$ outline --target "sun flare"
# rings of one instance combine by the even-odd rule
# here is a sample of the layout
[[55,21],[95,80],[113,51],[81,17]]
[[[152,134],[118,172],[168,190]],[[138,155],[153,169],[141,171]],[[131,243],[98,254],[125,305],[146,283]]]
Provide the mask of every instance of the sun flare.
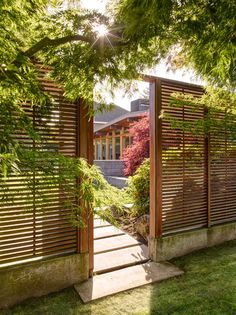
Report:
[[108,31],[107,27],[103,24],[99,24],[95,26],[94,27],[93,29],[94,31],[97,35],[99,37],[103,37],[107,35],[109,31]]

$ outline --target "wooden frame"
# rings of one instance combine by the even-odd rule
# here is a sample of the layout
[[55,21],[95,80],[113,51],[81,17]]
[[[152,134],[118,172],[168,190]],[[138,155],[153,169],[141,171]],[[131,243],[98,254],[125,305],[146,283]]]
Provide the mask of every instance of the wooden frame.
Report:
[[161,81],[157,78],[155,79],[150,79],[150,238],[156,238],[162,236],[162,151],[161,140],[162,136],[161,113]]
[[[89,164],[93,164],[93,119],[91,118],[89,119],[85,102],[80,99],[78,106],[78,132],[79,152],[78,156],[86,159]],[[78,252],[83,253],[89,252],[89,268],[90,276],[92,276],[94,263],[93,262],[93,213],[92,209],[83,209],[85,210],[83,214],[84,220],[87,227],[78,230]]]
[[[210,142],[210,132],[208,132],[205,139],[205,168],[206,178],[205,180],[207,184],[207,226],[208,228],[211,227],[211,158],[210,149],[211,151]],[[207,108],[206,110],[205,108],[205,116],[207,116],[208,112]]]
[[116,151],[115,153],[116,149],[116,145],[115,140],[116,140],[115,136],[115,132],[116,131],[112,130],[112,160],[115,160],[116,158]]
[[[191,230],[202,227],[209,227],[228,222],[235,221],[236,207],[235,190],[235,185],[232,185],[232,181],[235,182],[236,174],[236,165],[227,164],[233,162],[227,156],[228,150],[227,129],[219,140],[222,148],[220,153],[214,152],[214,148],[218,145],[218,135],[213,132],[209,133],[202,138],[201,145],[203,172],[199,175],[198,179],[204,177],[204,202],[201,209],[201,218],[199,214],[199,200],[191,198],[193,206],[193,211],[189,211],[191,204],[187,204],[189,213],[186,220],[187,224],[183,225],[183,217],[177,213],[178,207],[173,207],[174,211],[173,215],[168,217],[171,228],[166,228],[164,219],[166,208],[166,200],[172,202],[171,198],[165,200],[166,188],[170,191],[174,183],[171,178],[165,181],[166,176],[169,176],[164,165],[162,165],[162,158],[165,162],[165,149],[164,142],[166,137],[171,137],[166,126],[165,117],[162,120],[162,111],[166,110],[168,90],[171,92],[171,84],[177,86],[178,90],[185,89],[196,95],[201,95],[204,91],[200,86],[153,77],[145,77],[150,85],[150,179],[150,236],[152,240],[163,236],[182,231]],[[59,125],[59,134],[69,128],[73,141],[68,141],[70,149],[64,148],[67,155],[71,156],[84,157],[91,165],[93,162],[93,119],[88,117],[88,113],[85,101],[81,100],[77,103],[65,103],[66,108],[65,115]],[[92,209],[84,208],[83,217],[87,227],[82,229],[77,228],[77,235],[74,227],[71,242],[70,253],[84,253],[89,254],[89,270],[91,277],[93,272],[93,258],[94,254],[93,245],[93,213]],[[215,184],[213,176],[222,176],[222,171],[225,176],[224,191],[219,191]],[[124,145],[124,137],[130,135],[124,134],[116,135],[113,129],[112,145],[113,149],[113,158],[115,158],[115,139],[120,137],[120,146]],[[9,246],[9,259],[17,259],[15,250],[11,251],[12,246]],[[23,239],[19,255],[23,255],[26,247],[31,245],[23,244]],[[67,136],[58,143],[58,148],[62,144],[67,141]],[[30,225],[32,218],[27,219],[23,218],[25,224]],[[67,245],[65,245],[65,252],[59,253],[64,255],[69,253]],[[60,231],[61,235],[65,236],[65,230],[63,226]],[[233,172],[233,178],[228,180],[229,172]],[[232,190],[227,191],[227,187],[231,185]],[[34,216],[33,221],[34,229],[36,225]],[[26,258],[32,259],[31,253]],[[217,165],[214,161],[214,159],[218,159]],[[108,146],[108,142],[106,140],[106,150]],[[15,178],[11,182],[15,185]],[[35,230],[33,231],[33,237],[35,238]],[[235,163],[235,154],[232,159]],[[176,172],[175,177],[180,176]],[[183,182],[186,181],[183,174]],[[46,88],[48,83],[44,82]],[[19,224],[14,220],[14,224]],[[54,247],[52,252],[55,254]],[[61,240],[59,245],[61,249]],[[34,247],[34,256],[36,251]],[[63,149],[59,152],[63,153]],[[222,153],[225,157],[221,157]],[[25,233],[24,237],[28,237]],[[35,247],[35,239],[33,245]],[[205,109],[205,116],[207,112]]]

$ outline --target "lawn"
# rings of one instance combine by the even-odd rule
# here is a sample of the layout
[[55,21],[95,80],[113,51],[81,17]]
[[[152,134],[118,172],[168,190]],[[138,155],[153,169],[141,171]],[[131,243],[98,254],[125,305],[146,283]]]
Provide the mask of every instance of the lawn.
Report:
[[74,290],[70,288],[57,293],[40,298],[31,299],[20,305],[10,310],[4,311],[0,311],[0,315],[32,315],[36,314],[45,315],[49,314],[56,315],[117,315],[134,314],[132,315],[185,314],[202,314],[220,315],[229,314],[236,315],[236,241],[232,241],[220,246],[200,251],[172,261],[174,263],[185,271],[184,275],[178,278],[147,286],[126,292],[91,303],[88,305],[83,305]]

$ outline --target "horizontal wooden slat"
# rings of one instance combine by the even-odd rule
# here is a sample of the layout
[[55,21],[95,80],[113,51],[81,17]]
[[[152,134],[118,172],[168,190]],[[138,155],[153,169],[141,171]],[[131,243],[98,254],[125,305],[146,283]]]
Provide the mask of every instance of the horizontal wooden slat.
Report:
[[[235,118],[221,111],[208,110],[202,106],[195,107],[190,104],[186,104],[174,103],[172,96],[174,92],[189,94],[196,97],[201,96],[204,92],[202,88],[194,85],[164,79],[160,79],[160,98],[161,104],[159,104],[163,114],[161,120],[161,150],[162,154],[161,158],[162,164],[160,180],[162,192],[162,198],[160,206],[162,215],[162,234],[166,235],[236,220],[236,142],[231,134],[236,125]],[[198,126],[202,124],[206,114],[211,116],[215,120],[216,124],[212,126],[209,134],[205,134],[204,129],[195,128],[195,122]],[[221,122],[229,123],[229,127],[225,124],[225,130]],[[193,130],[197,130],[196,135]]]
[[[211,135],[211,216],[213,225],[236,220],[236,158],[235,160],[236,151],[235,140],[232,139],[230,135],[231,129],[227,130],[227,125],[223,130],[221,125],[220,130],[216,128],[212,128]],[[226,117],[224,113],[212,113],[213,118],[219,121],[223,121]],[[232,120],[232,124],[236,122]]]
[[[66,197],[61,194],[60,187],[49,185],[50,177],[42,179],[41,173],[36,170],[34,174],[32,174],[31,181],[34,177],[36,191],[30,190],[27,184],[28,180],[26,176],[17,174],[11,176],[6,183],[0,183],[0,265],[32,258],[54,256],[76,252],[78,239],[76,230],[69,221],[70,210],[65,209],[65,205]],[[35,143],[21,130],[16,131],[15,136],[26,148],[35,148],[42,151],[59,152],[69,156],[75,156],[77,152],[78,138],[77,132],[78,128],[77,104],[70,102],[63,97],[63,91],[61,87],[49,78],[47,76],[49,70],[38,64],[39,72],[39,80],[44,90],[49,92],[54,100],[54,106],[50,112],[45,113],[43,117],[38,115],[38,108],[32,109],[30,102],[22,103],[22,108],[28,116],[33,122],[35,129],[41,135],[41,140]],[[71,183],[72,188],[75,183]]]
[[207,190],[205,168],[205,158],[204,154],[205,144],[205,137],[203,132],[196,135],[191,134],[178,127],[173,128],[171,121],[177,121],[181,123],[194,123],[204,118],[204,108],[194,108],[190,106],[175,106],[172,102],[170,105],[170,100],[172,93],[177,92],[189,93],[196,96],[202,95],[202,88],[187,86],[184,84],[161,80],[161,90],[162,108],[164,116],[162,120],[162,217],[163,233],[173,233],[177,230],[186,230],[196,228],[196,226],[205,226],[207,222],[207,214],[206,210],[207,204]]

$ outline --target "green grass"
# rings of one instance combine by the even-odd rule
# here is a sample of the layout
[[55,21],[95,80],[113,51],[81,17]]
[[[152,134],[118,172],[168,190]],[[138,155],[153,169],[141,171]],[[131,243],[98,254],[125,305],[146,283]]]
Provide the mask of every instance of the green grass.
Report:
[[102,299],[86,305],[82,304],[79,298],[72,288],[40,298],[31,299],[20,305],[15,307],[10,310],[0,312],[1,315],[8,315],[12,314],[19,315],[50,315],[119,315],[131,314],[136,315],[180,314],[219,315],[229,314],[236,315],[236,241],[232,241],[220,246],[200,251],[172,261],[186,272],[181,277],[150,285]]

